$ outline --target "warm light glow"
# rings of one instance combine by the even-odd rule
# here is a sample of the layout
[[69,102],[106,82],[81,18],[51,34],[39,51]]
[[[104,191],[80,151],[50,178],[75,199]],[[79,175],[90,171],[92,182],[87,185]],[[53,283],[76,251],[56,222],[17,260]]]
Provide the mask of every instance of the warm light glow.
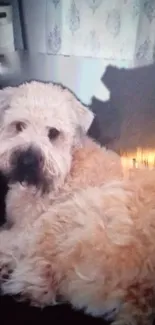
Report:
[[147,168],[151,169],[155,168],[155,149],[148,149],[136,148],[138,149],[134,152],[125,152],[121,154],[121,159],[122,165],[125,170],[129,170],[135,168],[141,169],[143,168]]

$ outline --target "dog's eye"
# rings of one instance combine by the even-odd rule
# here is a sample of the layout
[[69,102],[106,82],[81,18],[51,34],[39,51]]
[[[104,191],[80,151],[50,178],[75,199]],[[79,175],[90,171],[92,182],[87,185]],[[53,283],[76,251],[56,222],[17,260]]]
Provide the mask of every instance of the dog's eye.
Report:
[[16,132],[19,133],[23,131],[23,128],[24,130],[26,126],[24,122],[16,122],[15,125]]
[[50,140],[54,140],[59,136],[60,132],[58,129],[54,128],[50,128],[48,132],[48,136]]

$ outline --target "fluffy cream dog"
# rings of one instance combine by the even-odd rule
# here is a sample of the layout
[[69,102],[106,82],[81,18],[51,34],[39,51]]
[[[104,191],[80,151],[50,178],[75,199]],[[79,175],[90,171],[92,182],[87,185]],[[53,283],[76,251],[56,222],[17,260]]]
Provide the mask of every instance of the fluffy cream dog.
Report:
[[86,133],[93,119],[92,113],[85,107],[67,90],[56,85],[31,82],[15,88],[6,88],[0,92],[0,104],[1,110],[0,121],[1,125],[0,136],[0,168],[8,178],[9,189],[6,201],[7,223],[0,233],[0,286],[3,294],[20,295],[21,299],[29,299],[32,304],[43,306],[54,304],[60,301],[69,301],[74,307],[96,316],[102,316],[108,319],[113,319],[113,324],[150,325],[153,311],[155,288],[155,171],[135,175],[129,180],[123,180],[121,166],[119,157],[114,153],[102,148],[86,137]]

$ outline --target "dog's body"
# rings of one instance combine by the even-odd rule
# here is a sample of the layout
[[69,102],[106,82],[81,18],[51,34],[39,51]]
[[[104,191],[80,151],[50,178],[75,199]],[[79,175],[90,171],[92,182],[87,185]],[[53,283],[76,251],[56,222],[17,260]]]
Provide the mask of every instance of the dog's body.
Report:
[[114,318],[113,324],[131,324],[142,325],[151,324],[150,318],[153,313],[153,306],[155,294],[154,276],[155,270],[155,171],[147,171],[134,174],[131,180],[123,180],[122,168],[119,157],[114,153],[99,146],[85,135],[92,119],[91,113],[85,108],[67,91],[56,86],[37,83],[32,83],[21,86],[14,90],[10,89],[4,90],[5,99],[1,105],[5,110],[10,104],[10,109],[4,111],[1,118],[2,129],[0,136],[0,167],[7,176],[10,184],[6,201],[7,221],[6,227],[0,231],[0,275],[1,289],[4,294],[20,295],[21,299],[29,299],[32,304],[43,306],[54,304],[60,301],[68,301],[76,308],[83,309],[88,313],[110,319]]

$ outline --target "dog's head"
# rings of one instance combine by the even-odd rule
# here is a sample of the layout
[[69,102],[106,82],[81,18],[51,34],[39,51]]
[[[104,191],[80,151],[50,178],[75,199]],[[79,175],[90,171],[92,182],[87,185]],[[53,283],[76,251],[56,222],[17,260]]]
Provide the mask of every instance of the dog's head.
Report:
[[85,135],[93,120],[93,113],[80,103],[74,95],[68,90],[60,86],[52,84],[46,84],[39,82],[32,82],[23,84],[18,87],[10,87],[0,91],[0,169],[7,175],[10,182],[20,182],[26,186],[32,185],[46,190],[50,185],[55,189],[63,184],[65,178],[70,170],[72,158],[72,152],[75,147],[81,143],[81,134]]

